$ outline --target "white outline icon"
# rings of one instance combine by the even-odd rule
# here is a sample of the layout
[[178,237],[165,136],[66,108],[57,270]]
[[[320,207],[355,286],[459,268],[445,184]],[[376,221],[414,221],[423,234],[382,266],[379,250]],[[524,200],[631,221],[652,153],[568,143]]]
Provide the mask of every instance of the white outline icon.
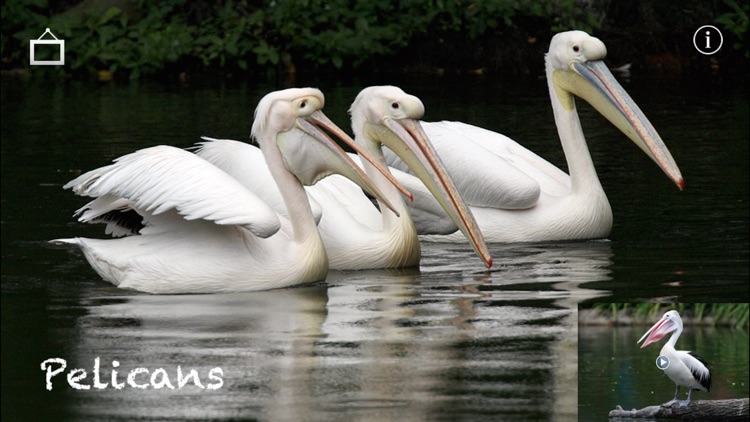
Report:
[[656,365],[659,369],[664,370],[665,370],[669,367],[670,363],[670,361],[668,357],[664,355],[660,355],[656,360]]
[[[36,40],[30,40],[30,65],[65,65],[65,40],[60,40],[53,34],[49,28],[46,28],[46,31]],[[43,44],[58,45],[60,50],[60,60],[35,60],[35,45]],[[49,33],[55,40],[48,39],[42,40],[41,38]]]
[[[719,29],[714,26],[710,25],[704,25],[697,30],[694,34],[693,39],[693,43],[696,50],[702,54],[707,55],[712,55],[719,51],[723,44],[723,35]],[[703,30],[708,28],[712,28],[719,36],[719,40],[718,45],[714,50],[708,50],[712,48],[711,30],[706,30],[704,34]],[[698,45],[700,44],[698,42],[699,38],[702,45],[705,45],[702,50]]]

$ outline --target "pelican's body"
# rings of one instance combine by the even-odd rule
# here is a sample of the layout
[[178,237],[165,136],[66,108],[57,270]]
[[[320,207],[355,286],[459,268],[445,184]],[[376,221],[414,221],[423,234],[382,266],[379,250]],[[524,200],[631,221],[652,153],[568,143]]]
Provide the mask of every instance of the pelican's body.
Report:
[[[661,320],[649,329],[638,342],[646,340],[641,349],[659,340],[668,333],[673,331],[672,335],[660,352],[660,356],[665,356],[670,364],[663,371],[676,385],[675,395],[673,399],[663,405],[670,405],[676,402],[683,408],[689,404],[693,390],[710,391],[711,381],[711,376],[704,360],[694,352],[690,351],[675,350],[675,344],[681,334],[683,327],[682,319],[677,311],[672,310],[665,313]],[[682,401],[677,399],[680,385],[689,388],[687,399]]]
[[399,216],[387,210],[379,211],[358,187],[341,178],[330,178],[327,183],[307,189],[311,198],[321,205],[322,211],[318,227],[329,255],[331,268],[338,270],[353,270],[410,267],[418,265],[421,259],[421,250],[416,229],[407,207],[397,190],[384,190],[384,194],[392,200]]
[[[280,220],[272,221],[275,214],[269,214],[262,230],[269,232],[256,234],[239,224],[224,225],[210,220],[208,216],[190,220],[174,209],[154,215],[146,210],[137,210],[149,223],[138,234],[115,239],[99,239],[83,238],[61,239],[57,242],[74,244],[79,247],[94,270],[105,280],[119,287],[153,293],[213,293],[218,292],[268,289],[325,279],[327,272],[327,258],[322,240],[316,236],[313,217],[303,219],[298,229],[308,234],[294,237],[295,231],[279,231]],[[221,202],[228,198],[237,205],[245,203],[245,209],[228,209],[224,207],[220,212],[238,211],[238,215],[248,213],[253,220],[260,216],[248,206],[258,200],[237,186],[233,179],[217,171],[209,176],[210,165],[190,152],[167,146],[160,146],[142,150],[124,157],[114,164],[103,177],[116,172],[124,177],[137,176],[135,165],[141,166],[147,160],[156,160],[153,165],[163,167],[163,163],[172,162],[174,166],[167,172],[186,178],[185,182],[194,187],[190,195],[209,201]],[[93,176],[87,173],[66,186],[76,189]],[[214,197],[215,189],[228,187],[225,191]]]
[[[83,222],[106,222],[108,233],[127,237],[106,240],[81,238],[59,239],[52,242],[78,245],[94,269],[106,280],[120,287],[155,293],[204,293],[259,290],[289,286],[324,279],[328,270],[327,255],[303,186],[312,183],[334,171],[344,174],[378,197],[382,195],[367,177],[333,141],[315,125],[323,126],[349,144],[354,142],[319,111],[324,105],[323,95],[315,88],[283,90],[269,94],[259,102],[252,133],[261,145],[262,160],[245,164],[267,167],[268,179],[262,182],[276,186],[286,212],[282,216],[225,171],[192,153],[174,147],[160,146],[144,149],[117,159],[114,164],[85,173],[67,184],[77,194],[96,198],[79,211]],[[286,163],[302,152],[307,152],[307,167],[292,167]],[[125,228],[125,217],[136,212],[139,220]]]
[[[391,268],[417,266],[422,256],[416,229],[402,194],[392,181],[370,162],[362,160],[361,164],[367,174],[393,207],[389,211],[382,202],[379,211],[357,185],[342,177],[333,176],[307,188],[312,206],[319,218],[318,228],[329,256],[330,268],[340,270]],[[398,153],[419,178],[402,173],[401,178],[419,180],[419,185],[412,181],[418,200],[427,196],[436,198],[439,208],[447,212],[453,227],[458,226],[472,242],[475,249],[489,266],[491,261],[476,224],[443,169],[417,122],[412,119],[422,117],[424,109],[420,100],[394,86],[369,87],[360,93],[351,108],[352,124],[356,142],[381,165],[386,166],[381,146],[385,144]],[[199,155],[224,169],[237,168],[234,162],[255,153],[252,146],[234,141],[212,139],[202,145]],[[258,176],[251,177],[227,170],[270,204],[280,204],[278,192],[253,182]],[[254,169],[264,171],[259,166]]]
[[[679,169],[657,133],[629,96],[615,80],[601,60],[606,56],[606,48],[600,40],[580,31],[572,31],[555,35],[545,58],[548,86],[555,120],[570,174],[566,173],[504,135],[459,122],[422,122],[423,126],[461,194],[469,205],[487,241],[492,242],[526,242],[602,238],[609,235],[612,225],[612,211],[593,164],[575,107],[574,95],[584,98],[644,150],[681,189],[684,184]],[[416,222],[440,220],[441,216],[430,209],[412,207]],[[420,234],[446,234],[443,226],[431,223],[417,226]],[[385,154],[389,165],[407,170],[393,154]],[[434,239],[457,239],[457,236],[442,236]],[[403,180],[407,189],[413,189],[408,180]]]

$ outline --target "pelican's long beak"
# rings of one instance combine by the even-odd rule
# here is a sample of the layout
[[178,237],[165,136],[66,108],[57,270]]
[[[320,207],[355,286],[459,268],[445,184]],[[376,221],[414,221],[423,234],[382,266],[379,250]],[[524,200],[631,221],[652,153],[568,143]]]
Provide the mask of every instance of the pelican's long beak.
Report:
[[680,189],[684,189],[684,181],[677,165],[666,146],[659,135],[637,105],[616,80],[603,61],[590,61],[585,63],[573,62],[570,66],[570,71],[556,71],[553,75],[555,86],[566,90],[584,99],[626,135],[650,157]]
[[492,260],[480,230],[470,210],[461,197],[444,168],[437,154],[419,122],[412,119],[393,119],[387,116],[382,122],[395,136],[379,136],[381,142],[399,156],[425,185],[458,227],[470,241],[474,249],[488,268],[492,266]]
[[677,326],[674,322],[667,318],[663,318],[659,321],[646,332],[637,343],[639,343],[646,338],[646,340],[640,348],[644,348],[650,344],[654,343],[658,341],[670,332],[675,330]]
[[296,119],[296,127],[318,142],[306,142],[304,138],[293,134],[293,131],[280,134],[276,140],[288,169],[294,173],[303,184],[309,186],[334,173],[340,174],[350,179],[367,192],[380,200],[398,216],[396,209],[392,204],[365,173],[328,134],[318,127],[322,127],[354,149],[362,157],[368,160],[382,173],[401,191],[408,196],[412,195],[385,168],[363,150],[342,130],[331,121],[319,110],[306,117]]

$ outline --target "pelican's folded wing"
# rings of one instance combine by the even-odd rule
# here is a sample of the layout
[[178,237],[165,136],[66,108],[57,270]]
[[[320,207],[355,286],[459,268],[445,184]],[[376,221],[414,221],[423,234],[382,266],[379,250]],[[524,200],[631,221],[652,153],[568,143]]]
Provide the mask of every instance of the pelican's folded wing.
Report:
[[488,151],[497,157],[501,157],[524,174],[536,181],[543,192],[554,195],[563,195],[568,193],[571,188],[569,175],[535,153],[504,135],[482,128],[459,122],[440,122],[434,124],[448,126],[455,132],[462,133],[465,137]]
[[[223,225],[240,225],[259,237],[268,237],[279,231],[280,223],[277,214],[256,195],[248,190],[232,177],[207,161],[185,150],[168,146],[157,146],[140,150],[116,159],[113,164],[90,171],[67,183],[64,188],[71,189],[78,195],[104,199],[98,205],[95,199],[91,204],[100,212],[109,206],[111,211],[114,204],[124,204],[140,213],[157,215],[173,209],[187,220],[204,219]],[[80,220],[93,220],[92,215],[84,211]]]
[[[240,141],[225,139],[218,139],[202,136],[203,142],[199,143],[196,151],[197,155],[221,169],[238,181],[249,190],[257,195],[275,211],[288,219],[288,211],[276,183],[269,170],[262,152],[258,147]],[[311,207],[316,223],[320,221],[322,208],[313,198],[309,197]]]
[[[464,129],[475,127],[454,122],[422,122],[423,127],[450,177],[466,203],[472,206],[509,209],[524,209],[532,207],[537,203],[540,195],[540,188],[537,182],[523,173],[501,156],[492,153],[473,140],[473,133],[469,133]],[[389,150],[384,150],[388,165],[406,172],[411,172],[398,157]]]

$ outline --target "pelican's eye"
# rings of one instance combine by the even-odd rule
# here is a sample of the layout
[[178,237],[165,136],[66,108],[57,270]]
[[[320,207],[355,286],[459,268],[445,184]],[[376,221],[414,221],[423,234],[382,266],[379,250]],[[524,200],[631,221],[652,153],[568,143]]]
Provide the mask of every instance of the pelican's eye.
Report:
[[391,105],[391,107],[395,110],[399,109],[400,108],[400,104],[399,103],[394,101]]
[[573,48],[572,48],[575,53],[578,53],[580,50],[580,46],[576,45],[574,45]]
[[306,100],[302,100],[299,105],[300,109],[304,109],[305,108],[307,104]]

